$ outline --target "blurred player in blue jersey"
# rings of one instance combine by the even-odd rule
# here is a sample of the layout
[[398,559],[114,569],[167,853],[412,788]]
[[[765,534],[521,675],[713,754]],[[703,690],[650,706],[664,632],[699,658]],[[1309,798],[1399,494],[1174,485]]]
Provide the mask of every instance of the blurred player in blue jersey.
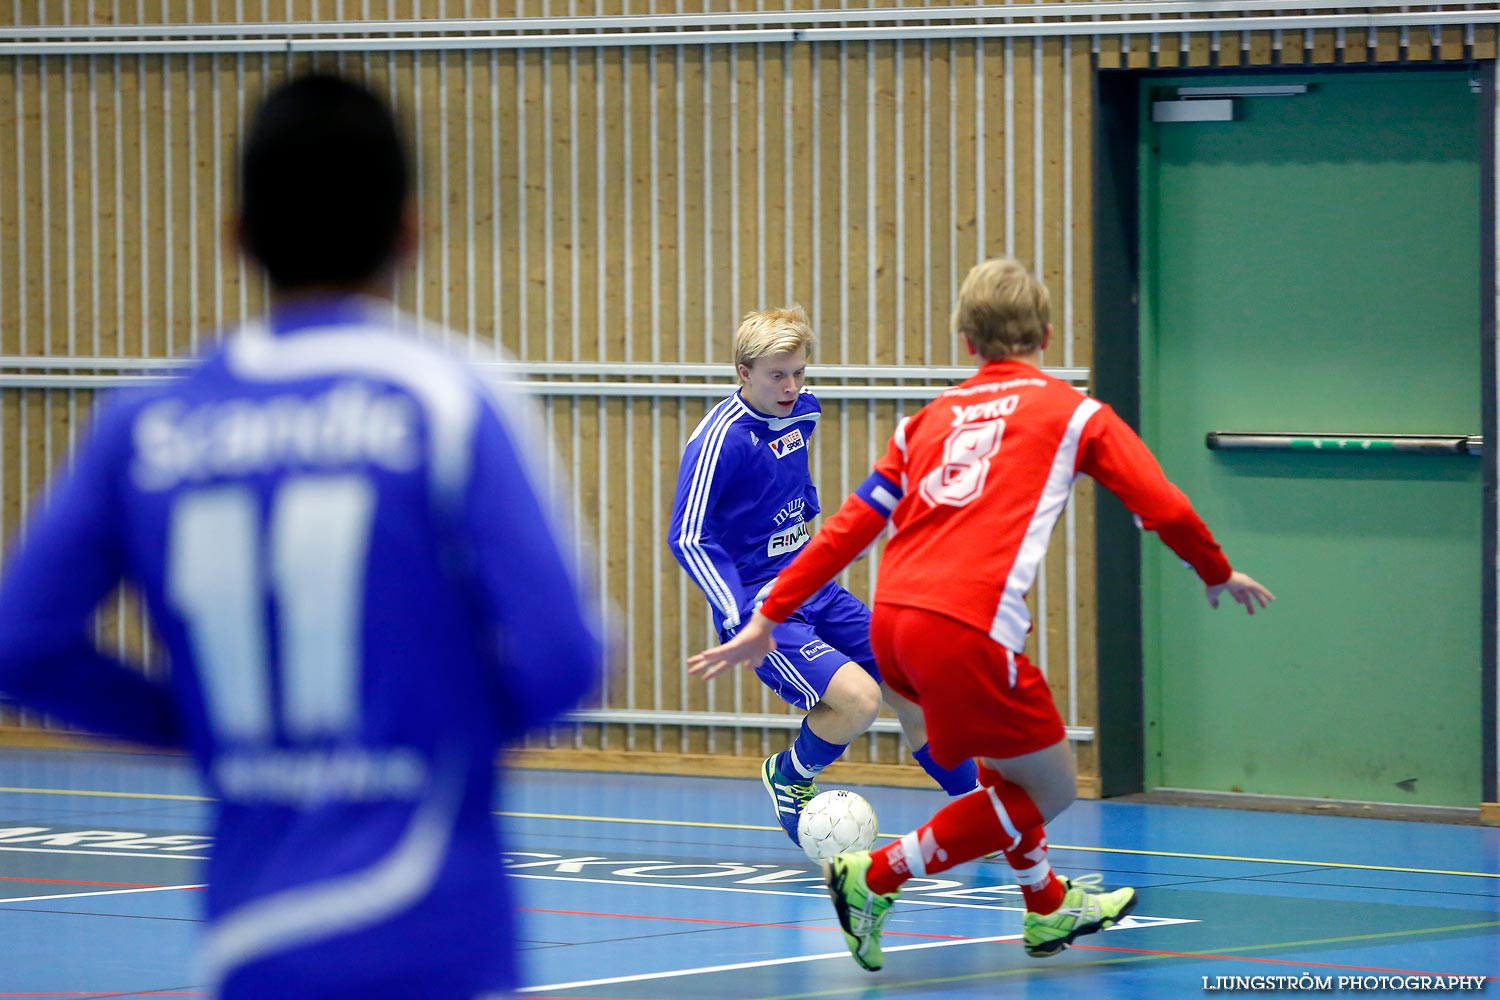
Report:
[[[531,444],[513,388],[481,384],[471,370],[412,336],[418,326],[387,299],[391,271],[414,245],[406,153],[392,113],[366,89],[329,76],[306,76],[275,90],[257,112],[242,148],[238,232],[244,251],[264,268],[273,294],[271,314],[234,332],[176,381],[113,399],[27,531],[0,587],[0,690],[27,705],[109,736],[192,751],[217,802],[203,946],[210,985],[223,1000],[472,1000],[509,995],[515,984],[514,932],[492,812],[498,746],[575,705],[601,673],[600,625],[528,456]],[[123,578],[138,587],[171,660],[168,679],[153,680],[98,651],[90,640],[91,613]]]
[[[815,395],[804,387],[805,366],[816,339],[804,311],[796,307],[748,313],[735,333],[733,348],[740,389],[711,408],[688,440],[680,469],[668,542],[676,558],[709,599],[720,641],[727,641],[750,617],[777,574],[811,537],[811,522],[820,509],[809,469],[809,446],[822,412]],[[973,760],[949,770],[931,760],[921,709],[882,685],[869,640],[870,612],[862,602],[832,582],[820,590],[774,633],[778,648],[758,667],[757,675],[777,696],[808,713],[792,746],[762,762],[762,779],[783,829],[796,844],[799,815],[817,791],[816,776],[875,721],[883,698],[893,708],[918,762],[952,796],[974,790],[978,775]]]

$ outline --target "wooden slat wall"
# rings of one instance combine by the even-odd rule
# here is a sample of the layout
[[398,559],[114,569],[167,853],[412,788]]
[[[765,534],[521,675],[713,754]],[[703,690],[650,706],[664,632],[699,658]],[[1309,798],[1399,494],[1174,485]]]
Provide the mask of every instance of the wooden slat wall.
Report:
[[[1232,31],[1187,33],[1163,31],[1155,34],[1100,39],[1095,64],[1101,69],[1120,69],[1325,65],[1358,65],[1376,63],[1415,63],[1495,59],[1498,50],[1496,25],[1469,25],[1437,28],[1411,27],[1362,30],[1322,29],[1307,31]],[[1160,17],[1165,25],[1174,19],[1199,18],[1208,15],[1196,13]],[[1374,8],[1340,8],[1338,13],[1367,13]],[[1233,24],[1234,16],[1225,16],[1226,27]]]
[[[317,64],[366,78],[402,108],[420,145],[422,257],[397,286],[401,305],[530,361],[725,362],[737,317],[758,305],[803,302],[822,337],[815,361],[889,364],[964,363],[946,325],[958,281],[976,259],[1007,252],[1033,264],[1052,288],[1057,332],[1047,363],[1087,366],[1092,358],[1092,89],[1096,68],[1287,65],[1494,58],[1494,28],[1362,32],[1161,34],[1150,36],[369,54],[318,57]],[[221,209],[233,187],[233,133],[260,92],[310,60],[258,55],[0,58],[0,354],[165,356],[186,351],[264,306],[262,285],[226,247]],[[622,613],[627,654],[608,682],[600,707],[759,712],[784,710],[751,678],[688,684],[681,661],[709,637],[705,605],[662,545],[681,444],[706,409],[704,400],[549,397],[546,408],[583,536],[598,550],[606,590]],[[221,22],[760,10],[758,1],[628,3],[623,0],[171,0],[0,0],[0,25]],[[1036,652],[1070,724],[1095,723],[1092,489],[1085,483],[1062,525],[1037,589]],[[12,537],[47,472],[64,459],[91,401],[83,390],[0,391],[0,530]],[[575,751],[758,757],[786,743],[787,733],[700,727],[591,725],[555,728],[532,744]],[[833,506],[867,469],[902,411],[900,404],[830,400],[813,459],[825,506]],[[108,640],[134,658],[150,653],[138,611],[123,596],[101,626]],[[906,760],[895,735],[864,737],[849,757],[883,765]],[[853,566],[846,582],[864,597],[874,582],[874,560]],[[1081,773],[1098,774],[1094,745],[1081,745]],[[849,4],[805,0],[797,7],[837,9]]]

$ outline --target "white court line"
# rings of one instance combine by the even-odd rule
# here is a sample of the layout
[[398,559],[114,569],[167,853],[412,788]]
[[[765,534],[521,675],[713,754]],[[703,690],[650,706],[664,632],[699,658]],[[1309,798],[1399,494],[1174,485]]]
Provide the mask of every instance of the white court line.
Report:
[[[849,952],[845,951],[623,976],[519,988],[518,994],[652,980],[833,959],[848,959]],[[512,877],[554,881],[744,893],[793,897],[826,902],[827,895],[767,889],[755,889],[727,886],[697,886],[691,885],[512,873]],[[1004,935],[885,947],[886,953],[1018,940],[1022,934]],[[903,901],[907,906],[940,907],[1023,912],[1025,907],[1020,907],[911,898]],[[1199,922],[1189,919],[1146,917],[1152,926]],[[1141,926],[1132,915],[1108,931],[1123,930]]]
[[[826,892],[804,892],[724,886],[650,882],[635,880],[543,875],[539,874],[506,872],[508,877],[562,882],[625,886],[768,895],[801,898],[820,901],[826,900]],[[169,860],[210,860],[203,856],[152,854],[43,848],[0,847],[0,851],[25,853],[60,854]],[[1000,904],[964,903],[916,897],[907,897],[904,908],[915,906],[976,909],[999,912],[1024,912],[1024,906],[1009,906]],[[1149,918],[1155,923],[1196,921],[1169,918]],[[196,886],[175,886],[163,888],[193,888]],[[156,890],[124,890],[129,891],[160,891]],[[0,899],[0,903],[15,901]]]
[[[520,874],[507,872],[508,877],[568,882],[614,885],[630,887],[650,887],[704,891],[757,894],[801,898],[827,903],[829,898],[823,890],[817,893],[707,885],[691,885],[676,883],[660,883],[632,880],[583,878],[558,875]],[[1025,907],[994,904],[953,902],[913,895],[902,898],[902,910],[915,906],[975,909],[994,912],[1006,911],[1024,913]],[[1178,923],[1193,923],[1199,921],[1183,918],[1145,917],[1152,927]],[[1132,915],[1117,927],[1129,928],[1136,917]]]
[[[544,985],[518,989],[518,994],[681,977],[719,972],[847,958],[847,950],[835,952],[775,959]],[[514,873],[513,877],[552,881],[742,893],[795,897],[821,901],[824,895],[779,890],[755,889],[727,886],[704,886]],[[170,886],[130,888],[0,899],[0,906],[14,903],[207,888],[204,883]],[[889,953],[1018,940],[1023,936],[1014,934],[893,946],[883,949]],[[1021,911],[1023,907],[913,899],[906,906],[962,908],[996,911]],[[1171,918],[1148,918],[1154,926],[1197,921]],[[1108,930],[1130,929],[1133,917]],[[105,853],[33,849],[45,853]],[[113,851],[112,856],[150,857],[154,855],[122,855]]]
[[[849,959],[849,951],[843,950],[838,952],[704,967],[682,970],[615,977],[521,988],[517,993],[528,993],[634,982],[754,968],[760,968],[832,959]],[[1005,935],[886,947],[882,950],[887,954],[898,952],[1020,940],[1023,935],[1018,933]],[[1125,924],[1107,930],[1127,929]]]
[[[530,993],[548,990],[570,989],[695,975],[755,968],[760,968],[832,959],[847,959],[851,956],[847,950],[837,952],[696,968],[545,985],[518,989],[517,993]],[[887,954],[905,951],[1017,940],[1021,939],[1021,933],[1007,935],[886,947],[882,950]]]
[[[828,897],[826,892],[820,891],[816,893],[710,885],[692,885],[676,883],[661,883],[621,879],[583,878],[558,875],[522,874],[506,872],[509,877],[579,883],[614,885],[629,887],[645,887],[768,895],[802,898],[827,903]],[[950,902],[913,896],[903,898],[903,910],[909,906],[924,906],[979,909],[989,911],[1003,911],[1024,912],[1024,906],[1012,906]]]
[[14,903],[113,895],[207,888],[205,884],[167,886],[141,887],[96,891],[9,898],[0,898],[0,906]]

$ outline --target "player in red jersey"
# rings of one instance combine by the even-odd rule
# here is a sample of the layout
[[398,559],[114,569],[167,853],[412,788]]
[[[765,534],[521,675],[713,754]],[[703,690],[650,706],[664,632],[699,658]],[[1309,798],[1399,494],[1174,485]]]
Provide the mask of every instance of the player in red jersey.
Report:
[[1232,567],[1184,494],[1168,480],[1144,442],[1107,406],[1039,370],[1051,332],[1048,290],[1013,259],[993,259],[972,268],[962,286],[952,324],[980,365],[978,373],[901,422],[872,474],[779,576],[753,620],[732,640],[689,659],[690,672],[707,678],[734,664],[759,664],[774,647],[771,630],[876,539],[889,521],[895,530],[881,561],[870,632],[878,663],[890,687],[923,708],[933,758],[947,767],[977,756],[982,788],[952,802],[919,829],[876,851],[842,855],[824,865],[825,878],[853,957],[867,970],[882,968],[880,933],[904,880],[937,873],[1000,849],[1014,869],[1025,900],[1024,944],[1032,957],[1057,955],[1079,936],[1109,927],[1129,913],[1137,898],[1130,887],[1104,893],[1093,880],[1058,877],[1049,866],[1044,827],[1076,798],[1075,760],[1046,681],[1023,652],[1031,621],[1025,600],[1077,475],[1085,472],[1113,492],[1199,574],[1214,609],[1225,592],[1252,614],[1275,598],[1264,586]]

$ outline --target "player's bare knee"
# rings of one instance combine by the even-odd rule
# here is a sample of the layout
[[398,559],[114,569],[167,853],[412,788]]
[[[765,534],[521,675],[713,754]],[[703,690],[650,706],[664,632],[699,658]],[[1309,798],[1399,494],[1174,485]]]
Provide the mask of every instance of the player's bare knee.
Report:
[[881,700],[893,710],[912,749],[916,750],[928,742],[925,719],[919,706],[892,690],[885,684],[880,684]]
[[925,724],[920,715],[914,719],[898,714],[898,719],[901,725],[903,733],[912,750],[915,751],[928,744],[929,740]]
[[847,663],[837,672],[828,687],[820,704],[850,727],[856,727],[862,732],[872,724],[878,715],[882,701],[880,688],[871,677],[855,664]]
[[874,697],[862,690],[856,690],[843,700],[838,710],[852,725],[857,725],[862,731],[869,728],[877,718],[881,703],[877,692]]
[[1038,806],[1045,822],[1050,822],[1067,809],[1077,798],[1076,783],[1071,783],[1048,789],[1044,796],[1045,802],[1039,801]]
[[1067,809],[1076,799],[1076,779],[1072,773],[1046,772],[1039,774],[1027,775],[1025,779],[1016,781],[1032,799],[1042,817],[1044,823],[1050,823]]

